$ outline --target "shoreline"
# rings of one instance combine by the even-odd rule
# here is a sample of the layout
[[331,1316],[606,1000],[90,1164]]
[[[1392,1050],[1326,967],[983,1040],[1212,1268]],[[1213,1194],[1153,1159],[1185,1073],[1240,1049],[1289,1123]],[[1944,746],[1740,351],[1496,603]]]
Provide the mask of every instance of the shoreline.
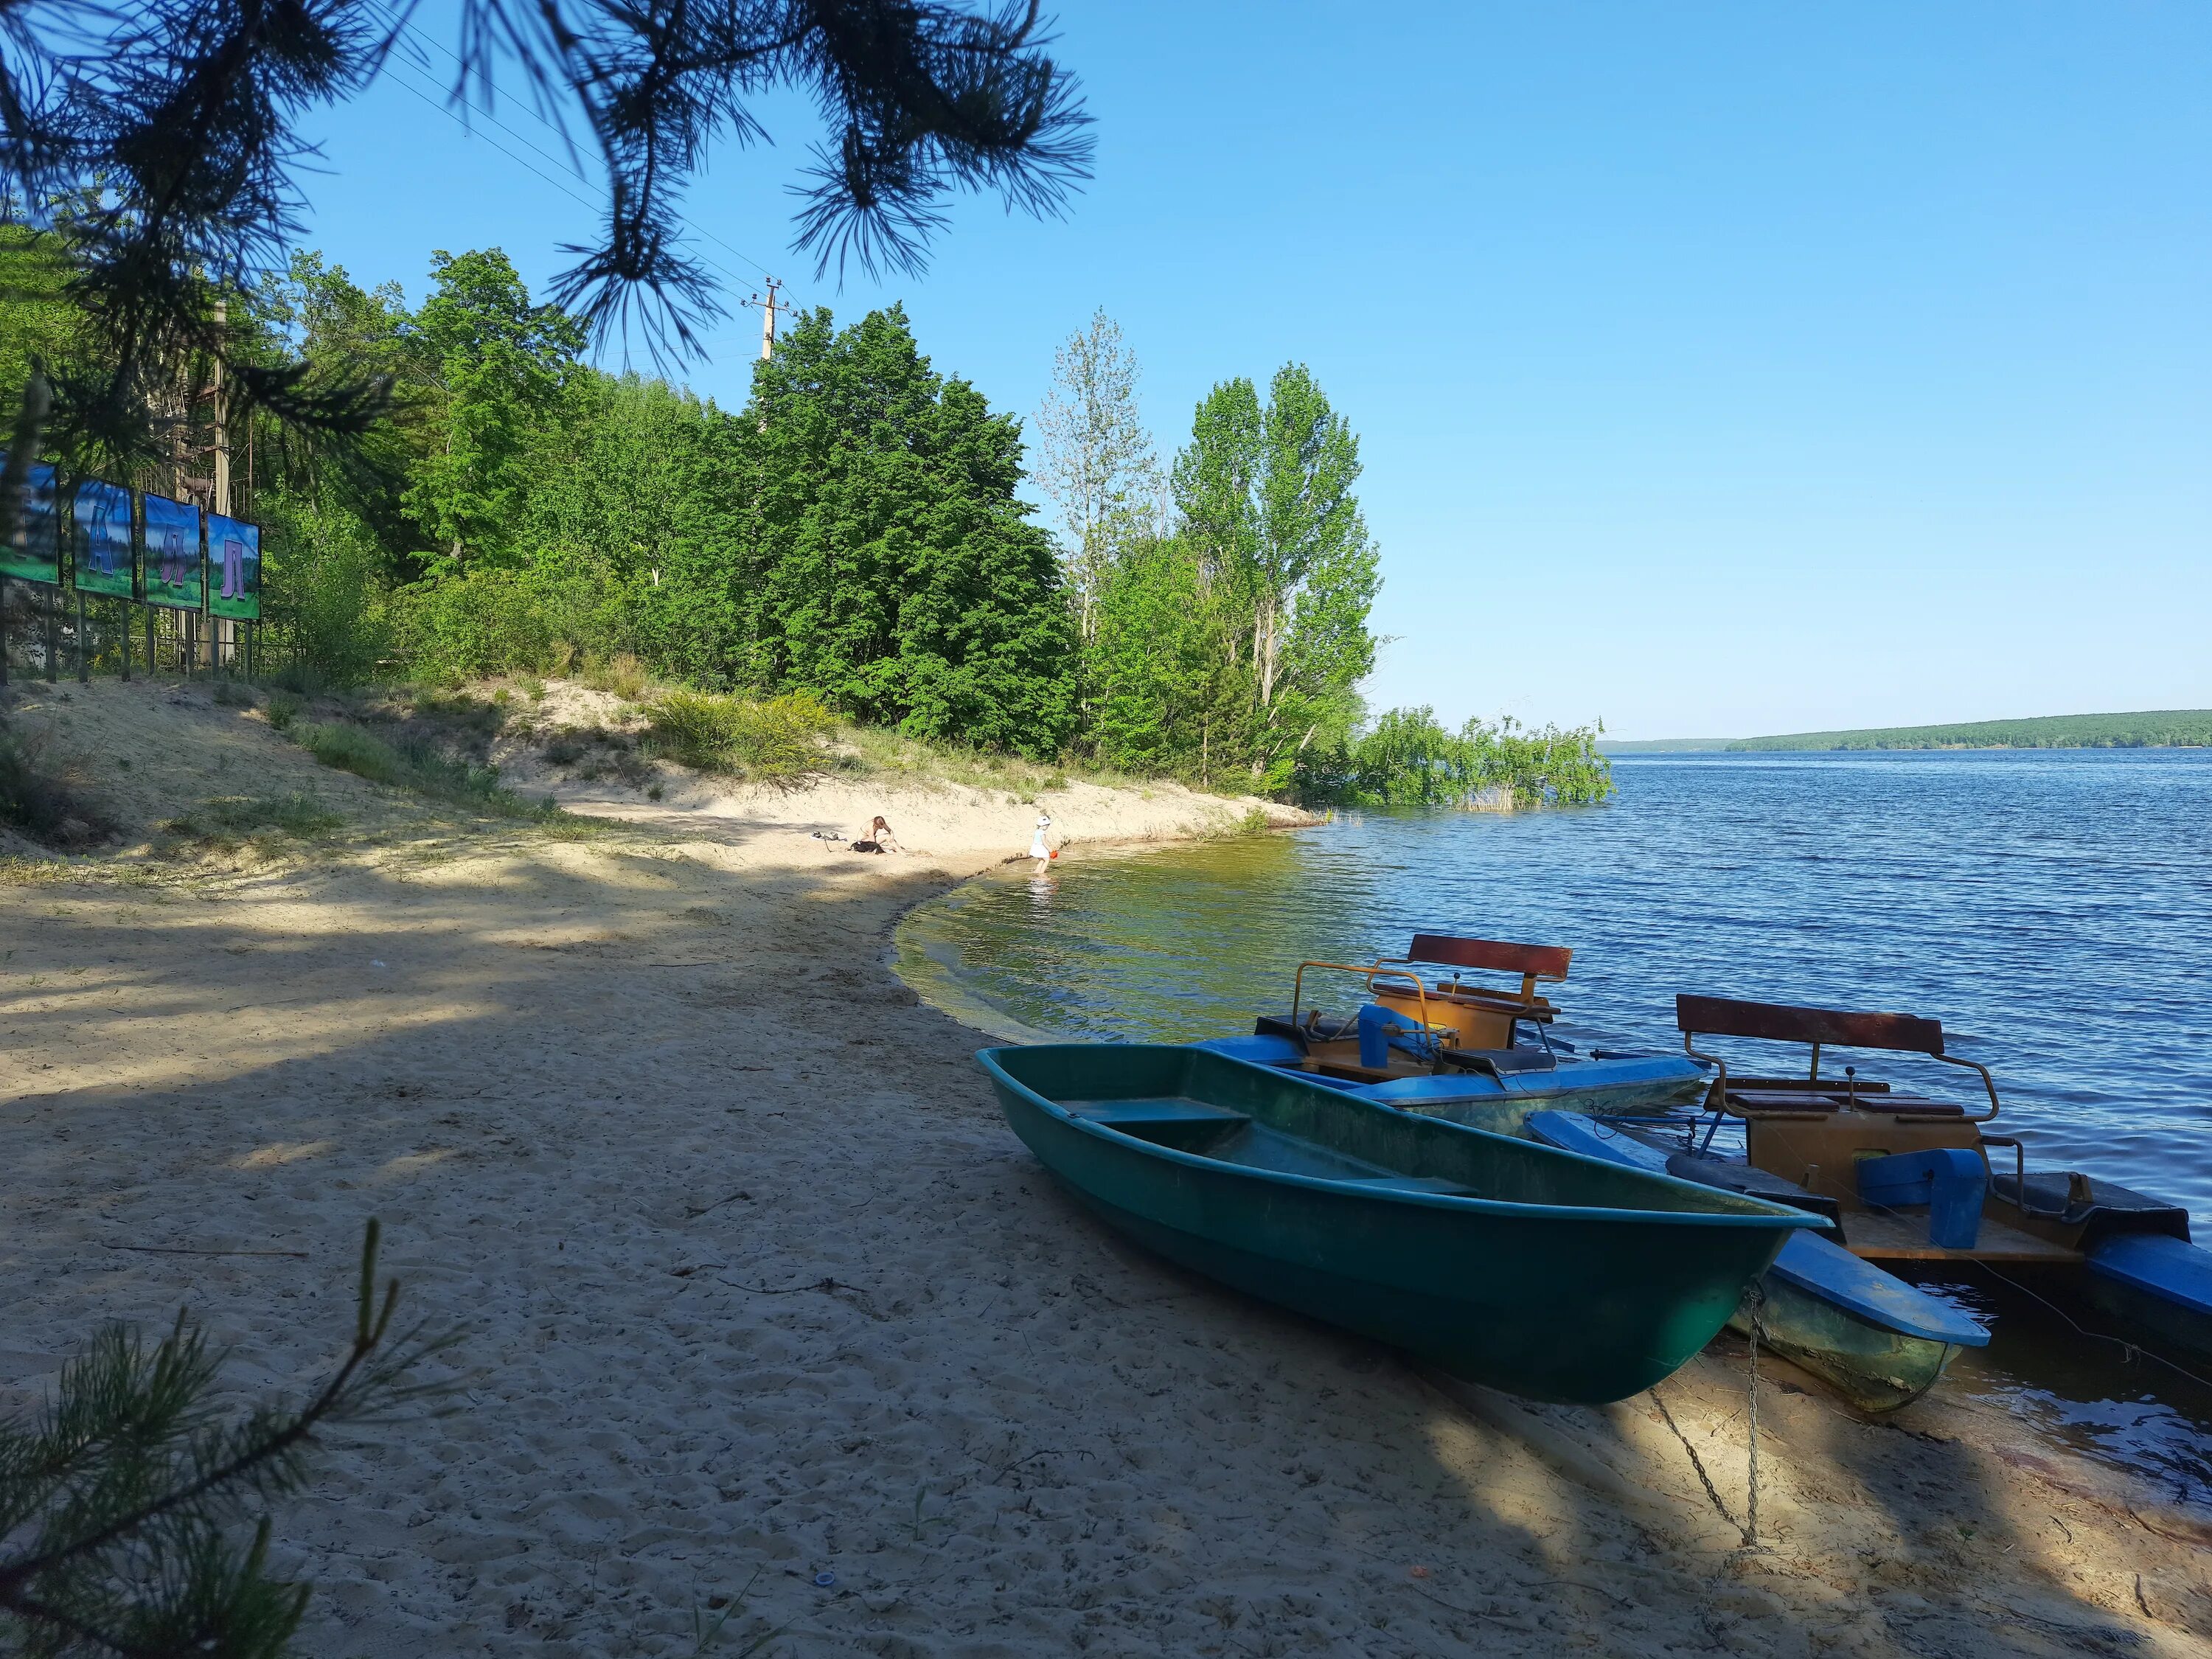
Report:
[[[2203,1654],[2212,1651],[2211,1526],[2081,1455],[2032,1419],[1984,1400],[1930,1400],[1892,1425],[1862,1423],[1761,1357],[1762,1553],[1743,1552],[1745,1356],[1723,1340],[1653,1394],[1598,1411],[1455,1397],[1374,1346],[1233,1295],[1133,1249],[1064,1197],[1006,1127],[969,1053],[986,1036],[920,1001],[884,959],[905,911],[1011,851],[990,823],[906,860],[823,853],[801,828],[847,810],[847,795],[781,797],[570,841],[495,825],[453,825],[329,772],[235,712],[160,706],[137,777],[166,764],[209,793],[218,769],[390,814],[382,839],[272,864],[216,859],[141,883],[0,886],[10,1162],[0,1176],[0,1404],[30,1405],[100,1318],[164,1323],[187,1304],[230,1349],[231,1398],[311,1386],[341,1342],[362,1219],[380,1215],[404,1315],[465,1328],[456,1413],[322,1453],[308,1494],[276,1512],[276,1559],[314,1585],[302,1649],[346,1659],[413,1650],[586,1656],[692,1653],[694,1613],[753,1585],[723,1640],[793,1656],[1260,1653]],[[1093,802],[1083,834],[1164,808],[1159,799]],[[305,1251],[307,1258],[143,1254],[147,1247]]]

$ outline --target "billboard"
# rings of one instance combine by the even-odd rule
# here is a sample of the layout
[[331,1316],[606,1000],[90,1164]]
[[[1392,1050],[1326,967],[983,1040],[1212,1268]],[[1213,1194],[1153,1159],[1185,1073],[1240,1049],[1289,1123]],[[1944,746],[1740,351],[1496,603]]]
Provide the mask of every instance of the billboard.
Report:
[[[56,585],[60,582],[60,530],[56,469],[45,464],[32,465],[15,532],[9,544],[0,548],[0,577]],[[5,463],[5,453],[0,453],[0,466]]]
[[143,600],[149,605],[190,610],[202,609],[204,587],[202,573],[200,509],[197,507],[149,493],[143,496],[144,513]]
[[211,512],[207,518],[210,595],[208,604],[210,611],[216,617],[257,621],[260,614],[260,544],[258,526]]
[[80,482],[75,495],[71,518],[70,546],[74,586],[82,592],[135,598],[131,500],[129,490],[96,479]]

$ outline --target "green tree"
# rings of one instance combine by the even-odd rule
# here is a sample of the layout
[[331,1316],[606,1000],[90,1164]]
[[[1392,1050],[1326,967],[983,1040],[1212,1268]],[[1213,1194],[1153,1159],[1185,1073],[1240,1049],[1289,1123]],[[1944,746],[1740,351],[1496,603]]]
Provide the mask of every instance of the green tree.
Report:
[[1211,725],[1218,717],[1222,665],[1217,627],[1200,562],[1187,541],[1151,537],[1123,548],[1104,573],[1097,597],[1096,629],[1088,653],[1091,743],[1101,761],[1126,771],[1188,774],[1204,779],[1212,761]]
[[900,725],[908,734],[1051,755],[1070,738],[1074,722],[1073,627],[1051,543],[1018,498],[1023,451],[1018,421],[994,412],[968,382],[938,375],[918,350],[902,309],[893,306],[838,331],[826,309],[806,313],[756,374],[753,400],[738,424],[750,465],[750,502],[731,569],[744,611],[742,680],[763,690],[808,690],[850,716]]
[[1357,686],[1372,669],[1376,644],[1366,623],[1380,582],[1377,556],[1352,489],[1359,474],[1357,440],[1304,367],[1287,364],[1275,374],[1264,407],[1251,381],[1241,378],[1218,384],[1195,410],[1191,444],[1178,456],[1172,477],[1182,533],[1197,557],[1225,676],[1247,690],[1246,706],[1219,738],[1265,791],[1288,790],[1316,738],[1326,750],[1348,734],[1358,714]]
[[1057,353],[1053,385],[1034,422],[1038,438],[1035,477],[1060,508],[1065,533],[1064,555],[1082,639],[1087,646],[1096,638],[1097,601],[1118,547],[1132,539],[1158,533],[1160,482],[1152,441],[1141,421],[1137,402],[1138,363],[1116,325],[1101,307],[1085,329],[1073,335]]
[[536,305],[505,253],[495,249],[454,256],[439,250],[433,258],[434,289],[414,321],[434,370],[432,419],[435,439],[404,499],[417,521],[448,556],[501,558],[513,551],[512,532],[529,477],[525,463],[537,428],[554,416],[585,341],[584,325],[552,305]]

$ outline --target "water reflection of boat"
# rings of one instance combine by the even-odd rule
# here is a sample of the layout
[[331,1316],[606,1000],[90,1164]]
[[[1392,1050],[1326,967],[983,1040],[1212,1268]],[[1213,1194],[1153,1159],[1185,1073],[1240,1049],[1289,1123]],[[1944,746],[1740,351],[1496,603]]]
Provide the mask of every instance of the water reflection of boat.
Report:
[[1237,1288],[1409,1351],[1460,1375],[1534,1398],[1596,1403],[1624,1398],[1668,1376],[1714,1336],[1787,1239],[1830,1224],[1789,1206],[1389,1109],[1295,1074],[1189,1047],[1102,1043],[988,1048],[979,1054],[1010,1124],[1042,1163],[1109,1224],[1161,1254]]
[[[1404,957],[1358,965],[1309,960],[1297,969],[1289,1016],[1261,1016],[1250,1036],[1212,1039],[1201,1046],[1242,1059],[1296,1071],[1336,1087],[1358,1090],[1392,1104],[1485,1128],[1512,1133],[1530,1111],[1558,1107],[1609,1115],[1663,1112],[1697,1102],[1710,1087],[1710,1068],[1682,1054],[1595,1049],[1588,1056],[1549,1032],[1559,1010],[1539,988],[1565,981],[1572,953],[1565,948],[1419,933]],[[1367,1000],[1350,1015],[1333,1017],[1306,1000],[1308,980],[1355,975]],[[1517,977],[1518,984],[1500,986],[1468,977],[1484,971]]]

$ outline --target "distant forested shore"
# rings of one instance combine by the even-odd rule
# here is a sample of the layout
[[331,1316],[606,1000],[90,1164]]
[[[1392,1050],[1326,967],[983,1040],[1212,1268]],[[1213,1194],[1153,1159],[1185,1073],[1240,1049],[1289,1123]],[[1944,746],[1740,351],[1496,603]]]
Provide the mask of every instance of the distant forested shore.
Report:
[[1742,738],[1602,741],[1597,747],[1606,754],[1711,752],[2185,747],[2212,747],[2212,709],[2062,715],[1918,726],[1807,732]]

